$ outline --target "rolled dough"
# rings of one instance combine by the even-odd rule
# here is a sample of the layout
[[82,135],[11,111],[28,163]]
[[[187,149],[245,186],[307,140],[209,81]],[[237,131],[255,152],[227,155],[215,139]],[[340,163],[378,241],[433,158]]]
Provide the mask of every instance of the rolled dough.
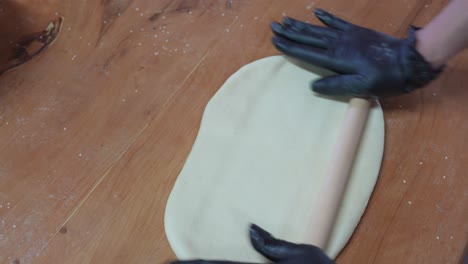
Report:
[[[165,228],[169,242],[179,259],[207,258],[255,262],[266,261],[253,250],[249,242],[248,229],[250,223],[256,223],[278,237],[292,242],[314,244],[314,233],[305,233],[307,225],[314,225],[314,215],[321,213],[320,198],[317,194],[327,162],[331,158],[331,150],[337,139],[337,133],[347,110],[347,103],[319,97],[308,88],[310,81],[319,77],[278,55],[256,61],[243,67],[228,79],[206,106],[197,138],[171,193],[167,205],[165,215]],[[384,128],[383,113],[378,103],[371,110],[350,178],[333,232],[330,245],[326,251],[333,259],[346,244],[363,214],[377,179],[383,154],[384,142]]]

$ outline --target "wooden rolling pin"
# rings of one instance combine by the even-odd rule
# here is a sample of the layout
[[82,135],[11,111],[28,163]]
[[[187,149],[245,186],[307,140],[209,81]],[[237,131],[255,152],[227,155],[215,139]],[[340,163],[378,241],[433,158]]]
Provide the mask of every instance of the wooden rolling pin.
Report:
[[368,116],[370,108],[370,101],[366,99],[356,98],[351,98],[343,124],[338,134],[338,140],[334,147],[330,161],[328,165],[320,191],[320,199],[321,210],[316,216],[317,221],[314,225],[310,227],[309,234],[313,234],[314,240],[317,246],[326,250],[337,216],[352,167],[359,144]]

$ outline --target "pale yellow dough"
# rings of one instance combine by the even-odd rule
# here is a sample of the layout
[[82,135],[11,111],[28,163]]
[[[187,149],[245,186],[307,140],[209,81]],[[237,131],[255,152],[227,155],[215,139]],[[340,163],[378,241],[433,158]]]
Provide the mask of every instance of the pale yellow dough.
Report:
[[[207,105],[202,120],[200,129],[190,154],[178,178],[167,203],[165,218],[165,228],[168,239],[176,255],[181,259],[201,258],[261,262],[266,261],[252,249],[248,235],[249,223],[256,223],[276,236],[293,242],[314,244],[314,234],[305,233],[307,225],[314,225],[314,215],[320,214],[320,198],[317,194],[326,165],[331,158],[331,152],[347,108],[347,103],[319,97],[309,89],[310,82],[318,76],[291,63],[281,56],[275,56],[256,61],[243,67],[229,78]],[[327,252],[331,257],[335,257],[349,240],[365,209],[378,177],[384,146],[384,124],[383,113],[378,103],[371,110],[351,176]]]

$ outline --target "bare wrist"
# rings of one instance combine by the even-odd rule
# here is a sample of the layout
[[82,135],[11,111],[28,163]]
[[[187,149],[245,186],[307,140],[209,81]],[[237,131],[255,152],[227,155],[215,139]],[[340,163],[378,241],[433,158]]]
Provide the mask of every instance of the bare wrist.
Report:
[[430,63],[433,69],[438,69],[442,67],[447,61],[446,56],[442,52],[441,46],[432,38],[428,34],[424,29],[422,29],[416,32],[416,49],[424,58],[428,63]]

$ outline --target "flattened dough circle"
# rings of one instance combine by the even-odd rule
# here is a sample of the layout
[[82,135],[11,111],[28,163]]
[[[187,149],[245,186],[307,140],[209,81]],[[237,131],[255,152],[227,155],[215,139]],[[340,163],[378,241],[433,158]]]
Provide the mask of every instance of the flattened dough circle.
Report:
[[[293,242],[314,244],[313,234],[304,233],[308,225],[314,227],[314,215],[320,214],[320,198],[317,193],[327,163],[331,158],[331,152],[347,108],[347,103],[318,97],[308,89],[309,83],[318,76],[295,65],[280,55],[256,61],[243,67],[228,79],[206,106],[197,138],[169,198],[165,215],[165,228],[168,239],[176,255],[181,259],[203,258],[258,262],[265,260],[251,248],[248,236],[249,223],[256,223],[278,237]],[[363,214],[377,179],[382,159],[384,144],[384,122],[382,110],[378,104],[371,111],[351,174],[350,179],[332,236],[327,254],[334,258],[346,244]]]

